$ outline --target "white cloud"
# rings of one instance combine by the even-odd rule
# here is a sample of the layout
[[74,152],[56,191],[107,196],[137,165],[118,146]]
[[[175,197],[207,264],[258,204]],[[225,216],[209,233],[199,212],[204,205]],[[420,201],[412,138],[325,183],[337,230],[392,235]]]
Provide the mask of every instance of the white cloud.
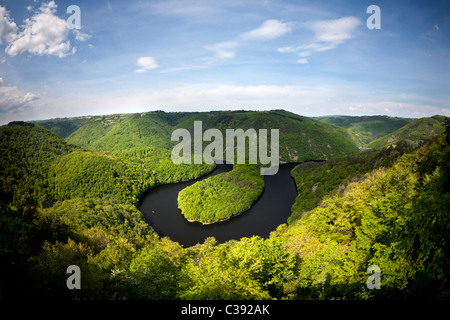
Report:
[[135,70],[135,72],[140,73],[146,72],[148,71],[159,67],[156,62],[154,58],[150,57],[140,57],[135,64],[141,68]]
[[303,87],[297,86],[257,85],[244,86],[229,84],[195,84],[184,86],[171,88],[163,90],[152,90],[139,92],[135,95],[112,99],[107,96],[108,102],[101,103],[104,105],[109,105],[113,108],[119,108],[125,104],[134,108],[137,112],[148,110],[149,106],[157,106],[169,111],[177,111],[186,109],[195,110],[246,109],[252,109],[256,110],[282,108],[287,108],[300,105],[305,106],[309,106],[315,103],[311,100],[312,92],[308,89]]
[[[289,46],[278,48],[278,52],[283,53],[296,53],[299,57],[297,63],[302,64],[306,64],[310,61],[304,58],[311,55],[315,52],[321,52],[331,50],[353,37],[354,31],[357,26],[361,25],[361,21],[353,16],[330,20],[315,21],[307,26],[314,32],[314,37],[311,42],[300,46]],[[294,23],[290,22],[282,22],[278,20],[273,19],[264,21],[259,27],[239,35],[232,41],[221,42],[204,47],[213,52],[215,56],[203,59],[209,63],[220,61],[222,59],[228,59],[236,57],[235,49],[244,41],[259,41],[272,40],[280,37],[291,31],[294,27]]]
[[7,41],[11,41],[14,37],[17,31],[17,27],[14,21],[9,17],[9,13],[8,12],[4,7],[0,6],[0,43],[2,43],[2,38],[3,38]]
[[[354,30],[361,24],[360,20],[351,16],[332,20],[326,20],[314,22],[309,25],[309,27],[314,33],[314,38],[309,44],[298,46],[290,46],[279,48],[277,52],[284,53],[295,53],[300,57],[304,57],[312,55],[315,52],[319,52],[328,51],[334,49],[341,44],[354,37]],[[306,59],[301,59],[296,62],[303,63]]]
[[273,20],[268,20],[264,21],[262,25],[255,29],[245,33],[241,35],[241,38],[251,40],[272,40],[280,37],[292,30],[292,23],[287,23],[281,22],[277,20],[271,19]]
[[331,107],[335,109],[335,113],[344,114],[362,115],[392,114],[399,116],[410,116],[415,112],[421,112],[421,116],[431,116],[435,114],[450,115],[450,110],[428,104],[412,103],[407,103],[403,101],[387,100],[375,102],[370,93],[365,93],[360,97],[352,99],[342,99],[342,92],[349,91],[348,87],[339,85],[327,85],[322,87],[293,85],[280,86],[276,85],[253,85],[245,86],[230,84],[195,84],[171,88],[163,90],[149,90],[130,95],[126,94],[119,97],[103,96],[94,98],[99,100],[99,105],[108,106],[108,110],[116,110],[120,113],[124,105],[131,107],[126,111],[139,112],[148,111],[148,108],[157,107],[167,111],[194,110],[224,110],[241,109],[258,110],[283,109],[307,116],[329,115]]
[[263,41],[272,40],[280,37],[292,30],[293,24],[288,22],[282,22],[272,19],[265,21],[257,28],[239,35],[232,41],[225,41],[205,46],[206,49],[214,53],[213,57],[208,57],[203,59],[206,63],[210,64],[221,60],[234,58],[236,55],[235,49],[243,42],[248,41]]
[[28,51],[33,54],[42,55],[54,55],[61,58],[75,52],[75,48],[71,50],[71,42],[67,40],[68,32],[66,21],[60,18],[55,15],[57,6],[54,1],[42,4],[38,11],[31,17],[25,20],[25,24],[22,31],[17,34],[9,43],[6,49],[6,53],[12,56]]
[[86,33],[82,33],[82,32],[76,29],[74,29],[75,39],[76,40],[83,42],[91,38],[92,36]]
[[341,43],[352,38],[353,37],[352,33],[355,28],[361,24],[360,20],[354,17],[350,16],[351,17],[345,17],[333,20],[319,21],[312,24],[311,29],[315,31],[315,42],[319,43],[323,43],[336,45]]
[[297,47],[289,46],[285,47],[279,48],[276,50],[281,53],[292,53],[297,51],[298,49]]
[[9,86],[3,87],[3,85],[0,89],[0,114],[20,112],[25,110],[30,102],[38,99],[38,96],[30,92],[23,92],[14,86]]
[[228,41],[230,42],[222,42],[211,45],[205,46],[206,49],[212,51],[214,54],[214,56],[210,58],[205,59],[207,62],[211,63],[216,61],[220,59],[227,59],[234,58],[235,56],[235,52],[231,49],[235,49],[238,45],[238,43],[233,41]]
[[351,115],[380,115],[392,111],[391,115],[409,117],[431,116],[437,114],[450,116],[450,108],[443,108],[444,103],[433,102],[417,103],[398,100],[398,93],[393,97],[385,97],[386,100],[378,100],[380,94],[371,92],[360,92],[360,96],[356,96],[343,98],[342,93],[351,91],[347,86],[327,83],[322,86],[306,85],[281,86],[277,85],[253,85],[246,86],[230,84],[212,84],[200,83],[158,90],[150,89],[131,92],[127,89],[112,92],[70,92],[60,95],[43,93],[38,96],[31,93],[23,92],[14,87],[0,87],[0,125],[13,120],[33,120],[89,114],[107,114],[129,112],[143,112],[159,109],[167,111],[187,111],[236,110],[260,110],[283,109],[306,116],[314,116],[334,114]]

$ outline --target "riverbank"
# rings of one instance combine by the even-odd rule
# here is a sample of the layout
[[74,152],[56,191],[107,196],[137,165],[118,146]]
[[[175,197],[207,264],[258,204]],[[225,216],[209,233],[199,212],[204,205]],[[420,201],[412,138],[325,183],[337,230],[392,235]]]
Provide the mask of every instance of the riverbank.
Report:
[[[289,164],[281,165],[278,174],[271,176],[264,176],[264,190],[258,199],[253,203],[251,207],[242,214],[233,216],[233,218],[222,222],[204,225],[200,223],[192,223],[187,221],[178,208],[177,198],[180,191],[205,178],[203,177],[197,180],[175,184],[160,186],[145,195],[138,209],[142,212],[145,220],[156,232],[161,237],[168,237],[186,247],[192,246],[198,243],[203,243],[206,238],[214,237],[219,244],[233,239],[237,240],[243,237],[249,237],[256,235],[265,238],[281,224],[286,223],[288,218],[291,214],[291,208],[295,201],[297,193],[294,180],[291,176],[291,171],[297,164]],[[216,170],[206,177],[208,178],[231,170],[232,165],[218,165]]]

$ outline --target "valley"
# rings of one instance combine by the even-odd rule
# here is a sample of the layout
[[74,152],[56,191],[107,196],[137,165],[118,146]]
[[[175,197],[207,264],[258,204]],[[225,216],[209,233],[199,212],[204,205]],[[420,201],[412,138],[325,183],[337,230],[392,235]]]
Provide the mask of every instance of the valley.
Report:
[[[9,299],[32,297],[70,299],[367,299],[415,298],[423,296],[448,297],[448,251],[450,186],[450,122],[445,117],[410,119],[370,116],[361,118],[339,116],[314,119],[281,110],[272,111],[154,112],[83,117],[30,122],[12,122],[0,128],[1,171],[0,182],[0,241],[2,298]],[[224,134],[227,129],[279,129],[279,149],[280,173],[272,176],[260,176],[259,165],[238,164],[220,173],[220,165],[203,163],[173,164],[170,151],[177,144],[170,139],[173,130],[183,128],[194,134],[194,121],[202,121],[204,130],[215,128]],[[78,265],[83,273],[83,290],[68,291],[64,284],[67,265]],[[371,291],[365,286],[367,265],[377,265],[382,269],[384,290]]]
[[[214,223],[189,222],[179,210],[177,200],[179,192],[184,190],[195,182],[191,181],[161,186],[147,193],[143,198],[138,208],[143,214],[144,218],[153,229],[161,236],[166,236],[186,247],[190,247],[202,242],[209,237],[214,237],[219,244],[232,240],[238,240],[244,237],[251,237],[256,235],[266,239],[280,224],[284,224],[291,213],[291,208],[297,195],[293,179],[289,173],[296,164],[281,165],[279,174],[264,177],[264,190],[252,206],[241,213],[226,220]],[[217,169],[210,174],[219,175],[223,172],[228,172],[232,169],[232,165],[218,165]],[[208,175],[195,181],[201,181],[211,175]],[[224,199],[219,196],[216,201]]]

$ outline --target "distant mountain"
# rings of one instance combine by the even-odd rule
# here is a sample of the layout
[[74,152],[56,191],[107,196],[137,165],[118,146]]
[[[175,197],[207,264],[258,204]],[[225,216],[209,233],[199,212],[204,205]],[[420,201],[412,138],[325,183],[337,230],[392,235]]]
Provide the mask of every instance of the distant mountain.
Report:
[[358,152],[358,148],[352,140],[352,134],[346,129],[281,110],[273,111],[225,111],[203,112],[178,112],[168,113],[160,111],[154,112],[93,117],[68,137],[68,142],[96,151],[108,151],[128,149],[134,147],[159,147],[170,149],[176,144],[170,140],[173,129],[184,128],[193,133],[194,121],[202,121],[203,130],[215,127],[225,133],[226,129],[241,129],[246,130],[250,128],[258,129],[280,129],[280,150],[281,160],[285,162],[335,158]]
[[368,148],[379,149],[398,144],[401,140],[408,143],[415,147],[422,141],[425,141],[438,135],[444,131],[443,123],[446,117],[437,115],[432,117],[417,119],[397,130],[388,134],[381,138],[371,142],[367,146]]
[[350,130],[353,134],[353,141],[358,144],[358,146],[362,147],[374,140],[378,139],[397,130],[413,121],[415,119],[384,116],[326,116],[322,117],[313,118],[323,122],[339,126]]
[[369,148],[380,149],[403,140],[415,146],[422,140],[430,138],[442,132],[443,116],[417,119],[383,116],[329,116],[309,118],[282,110],[271,111],[222,111],[200,112],[170,112],[158,111],[142,113],[79,117],[35,121],[34,123],[53,131],[70,143],[95,151],[112,151],[123,150],[135,147],[154,147],[170,149],[177,143],[171,141],[171,134],[175,129],[184,128],[193,133],[194,121],[202,121],[203,131],[213,127],[221,130],[224,135],[226,129],[280,129],[280,149],[281,161],[286,162],[336,158],[357,153],[357,148]]
[[32,121],[32,123],[36,124],[42,127],[50,130],[58,134],[60,137],[65,138],[67,137],[87,122],[92,117],[76,117],[74,118],[68,118],[54,119],[46,120]]

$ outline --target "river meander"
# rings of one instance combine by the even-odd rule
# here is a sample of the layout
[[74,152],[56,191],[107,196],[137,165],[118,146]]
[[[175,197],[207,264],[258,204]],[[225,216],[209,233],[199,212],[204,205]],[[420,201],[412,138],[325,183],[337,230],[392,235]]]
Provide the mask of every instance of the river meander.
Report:
[[223,242],[233,239],[237,240],[243,237],[249,237],[256,235],[267,238],[271,231],[275,230],[279,225],[286,222],[291,213],[291,208],[295,201],[297,193],[294,181],[290,174],[296,164],[285,164],[280,166],[279,170],[276,175],[264,177],[265,185],[263,193],[254,205],[247,211],[226,221],[207,225],[196,222],[188,222],[178,209],[177,200],[179,191],[198,181],[219,173],[232,170],[232,165],[220,165],[210,174],[195,180],[159,186],[145,194],[142,199],[139,208],[148,224],[162,237],[166,236],[186,247],[201,243],[208,237],[215,237],[218,242]]

